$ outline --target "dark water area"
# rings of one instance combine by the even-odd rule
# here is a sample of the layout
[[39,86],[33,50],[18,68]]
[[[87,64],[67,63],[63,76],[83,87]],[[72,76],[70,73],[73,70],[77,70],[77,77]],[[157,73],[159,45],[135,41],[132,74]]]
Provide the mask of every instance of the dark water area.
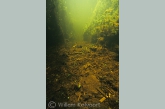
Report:
[[102,109],[119,109],[119,4],[118,0],[47,0],[46,3],[46,97],[46,109],[52,109],[56,102],[56,108],[92,109],[96,107]]

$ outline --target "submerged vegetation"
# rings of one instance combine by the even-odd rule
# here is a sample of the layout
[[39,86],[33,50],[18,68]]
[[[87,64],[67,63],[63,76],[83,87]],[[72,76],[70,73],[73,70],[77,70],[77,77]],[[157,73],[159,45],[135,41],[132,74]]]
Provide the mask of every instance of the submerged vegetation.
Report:
[[94,15],[91,22],[90,22],[88,26],[86,26],[84,34],[84,40],[94,43],[96,43],[100,42],[101,45],[110,49],[117,52],[119,51],[115,51],[118,49],[119,41],[119,5],[117,0],[101,0],[99,1],[98,1],[96,9],[94,12]]
[[[119,109],[119,4],[118,0],[47,0],[46,19],[46,39],[47,43],[46,60],[46,67],[47,101],[46,99],[47,104],[51,101],[59,102],[78,103],[78,102],[85,103],[100,103],[101,109]],[[93,109],[88,107],[83,107],[79,109]],[[78,107],[73,107],[76,109]],[[46,108],[49,109],[49,106]]]

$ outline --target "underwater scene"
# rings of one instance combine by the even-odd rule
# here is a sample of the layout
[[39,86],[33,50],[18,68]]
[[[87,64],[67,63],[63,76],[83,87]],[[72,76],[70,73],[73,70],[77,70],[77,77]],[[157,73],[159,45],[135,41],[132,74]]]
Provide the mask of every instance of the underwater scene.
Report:
[[46,109],[94,109],[96,108],[101,109],[119,109],[119,0],[46,0]]

